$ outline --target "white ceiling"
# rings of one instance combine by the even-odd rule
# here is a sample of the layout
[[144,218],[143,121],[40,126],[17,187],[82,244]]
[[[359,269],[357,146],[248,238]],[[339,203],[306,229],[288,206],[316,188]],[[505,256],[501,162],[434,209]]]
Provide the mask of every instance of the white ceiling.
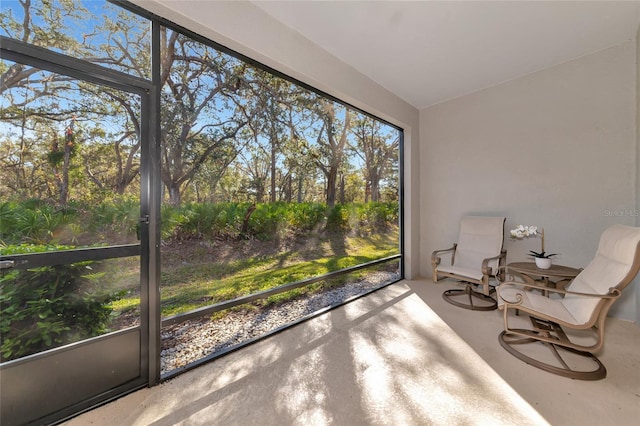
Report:
[[640,23],[640,1],[582,1],[576,2],[554,1],[312,1],[253,1],[256,6],[416,107],[421,108],[485,88],[633,39]]

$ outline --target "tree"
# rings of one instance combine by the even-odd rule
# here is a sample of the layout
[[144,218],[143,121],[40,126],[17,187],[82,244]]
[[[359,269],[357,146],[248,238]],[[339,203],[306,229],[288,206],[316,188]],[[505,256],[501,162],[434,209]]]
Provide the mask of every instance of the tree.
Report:
[[256,143],[248,147],[239,156],[242,161],[238,161],[238,168],[248,180],[247,193],[253,196],[253,200],[257,203],[264,203],[267,189],[266,184],[270,171],[268,155],[263,148],[257,141],[257,134],[256,136]]
[[[3,100],[9,100],[0,107],[0,118],[4,124],[4,133],[3,150],[9,155],[2,161],[12,169],[14,179],[6,179],[6,184],[13,183],[13,193],[31,197],[36,193],[42,194],[42,185],[46,187],[47,195],[65,205],[69,195],[69,173],[76,144],[75,113],[81,109],[76,99],[80,92],[77,82],[54,73],[42,71],[31,67],[23,66],[21,71],[25,77],[21,80],[14,80],[11,87],[4,85]],[[15,67],[8,61],[3,62],[4,71]],[[47,177],[46,170],[52,171]]]
[[[323,98],[319,97],[315,99],[317,105],[315,111],[320,121],[321,126],[318,132],[315,145],[312,149],[312,157],[317,165],[324,174],[326,181],[326,202],[329,207],[334,207],[336,200],[336,196],[338,173],[343,162],[345,150],[351,122],[351,113],[348,108],[338,105],[331,101]],[[344,118],[341,120],[337,118],[336,108],[344,111]]]
[[162,47],[162,73],[161,142],[162,146],[161,178],[169,193],[169,204],[180,205],[183,191],[195,177],[205,162],[212,161],[219,167],[222,173],[237,156],[242,146],[238,141],[241,131],[248,123],[249,117],[244,106],[235,95],[239,89],[236,85],[243,70],[242,64],[235,59],[176,32],[163,28],[161,35]]
[[[397,132],[376,120],[362,116],[342,105],[170,29],[161,28],[161,151],[161,179],[169,204],[178,205],[184,200],[215,200],[217,196],[246,200],[245,190],[250,190],[261,201],[325,201],[329,206],[360,197],[354,174],[360,173],[365,182],[362,192],[366,200],[378,200],[392,189],[399,140]],[[0,119],[11,124],[0,136],[0,164],[0,193],[50,197],[68,201],[70,188],[93,202],[100,194],[133,194],[139,191],[141,144],[141,98],[137,95],[6,61],[0,63],[0,92],[9,102],[0,105]],[[84,9],[79,1],[20,0],[13,6],[2,9],[0,26],[6,35],[28,43],[54,50],[145,79],[150,79],[150,28],[148,21],[108,2],[99,17],[93,15],[95,8]],[[225,179],[225,189],[219,191],[218,186],[233,165],[247,173],[239,179]],[[61,134],[75,115],[74,141],[67,141]],[[78,168],[73,168],[73,155],[83,155]]]
[[269,201],[273,204],[277,198],[277,189],[276,181],[278,156],[280,152],[281,148],[283,133],[282,121],[284,110],[281,106],[284,106],[291,85],[282,79],[262,70],[255,70],[256,79],[251,94],[256,100],[256,112],[254,118],[260,121],[260,129],[269,142],[266,151],[268,158],[270,182]]
[[49,170],[50,168],[46,161],[47,146],[42,141],[50,141],[55,135],[50,129],[48,133],[41,131],[33,131],[29,129],[32,122],[25,117],[19,122],[21,126],[17,130],[17,134],[10,129],[0,140],[0,197],[4,199],[14,196],[21,198],[40,198],[48,196],[48,181],[50,177]]
[[396,131],[392,131],[388,128],[383,130],[383,125],[378,121],[368,117],[363,116],[359,116],[354,125],[353,131],[356,141],[355,146],[352,147],[352,151],[364,161],[364,173],[366,181],[367,189],[365,193],[365,201],[366,203],[370,194],[372,202],[380,201],[380,184],[393,162],[394,158],[397,158],[397,152],[399,145],[399,136]]
[[296,128],[308,114],[304,112],[304,102],[309,95],[308,91],[282,78],[263,70],[252,67],[247,67],[243,77],[243,84],[247,89],[243,94],[248,106],[252,112],[252,119],[250,125],[255,136],[254,141],[261,149],[259,155],[263,160],[268,162],[269,184],[269,202],[284,198],[291,199],[291,193],[283,194],[289,184],[281,180],[290,181],[292,172],[286,168],[290,163],[287,159],[292,155],[299,155],[300,153],[292,153],[287,150],[290,146],[289,141],[299,136]]
[[51,149],[48,156],[48,160],[53,169],[54,176],[57,184],[59,197],[58,202],[63,205],[67,204],[69,193],[69,174],[71,166],[71,159],[75,156],[76,150],[75,117],[74,115],[64,130],[64,137],[61,141],[63,146],[61,148],[57,138],[53,141]]

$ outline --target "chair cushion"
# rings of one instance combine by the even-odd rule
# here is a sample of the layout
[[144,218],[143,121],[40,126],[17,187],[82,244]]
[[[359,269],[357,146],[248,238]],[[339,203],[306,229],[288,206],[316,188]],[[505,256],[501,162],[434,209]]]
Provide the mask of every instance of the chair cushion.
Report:
[[[595,257],[589,264],[572,282],[566,289],[570,291],[597,294],[607,294],[610,288],[615,287],[622,283],[631,271],[640,239],[640,228],[621,225],[614,225],[603,232]],[[576,295],[568,295],[561,301],[567,310],[582,323],[589,321],[600,299]]]
[[544,315],[572,324],[579,325],[583,323],[578,320],[572,314],[564,305],[561,299],[551,299],[537,292],[523,290],[521,286],[510,284],[504,284],[497,287],[498,297],[498,306],[501,307],[504,305],[505,301],[515,303],[518,299],[519,294],[522,298],[522,302],[520,306],[531,309]]
[[483,276],[481,269],[479,268],[474,269],[470,268],[466,268],[455,266],[443,266],[441,265],[437,268],[438,272],[450,273],[458,276],[465,277],[480,281],[482,280]]
[[[505,217],[489,217],[467,216],[461,220],[459,237],[455,257],[455,262],[454,266],[465,269],[471,269],[480,271],[484,259],[498,256],[501,252],[503,244]],[[497,266],[497,260],[491,262],[490,265],[495,270]]]

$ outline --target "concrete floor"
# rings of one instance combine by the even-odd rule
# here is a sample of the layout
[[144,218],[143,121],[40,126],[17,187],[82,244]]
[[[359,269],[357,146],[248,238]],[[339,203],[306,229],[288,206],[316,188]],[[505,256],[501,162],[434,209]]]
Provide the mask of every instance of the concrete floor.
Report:
[[453,307],[442,300],[441,293],[452,284],[418,280],[398,283],[191,371],[161,385],[136,392],[70,420],[66,425],[212,425],[457,425],[461,424],[514,425],[640,425],[640,329],[634,324],[613,319],[608,321],[605,348],[600,357],[608,370],[608,378],[595,382],[577,381],[553,375],[532,367],[516,359],[499,346],[497,336],[502,329],[502,317],[499,311],[483,312],[469,311]]

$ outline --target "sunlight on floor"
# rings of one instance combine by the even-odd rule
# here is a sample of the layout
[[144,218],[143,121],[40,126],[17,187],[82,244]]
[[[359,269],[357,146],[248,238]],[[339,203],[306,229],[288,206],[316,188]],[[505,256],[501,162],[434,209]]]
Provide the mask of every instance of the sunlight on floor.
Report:
[[411,321],[377,321],[373,329],[355,330],[350,333],[355,372],[363,389],[364,400],[360,403],[371,413],[371,418],[387,418],[391,424],[411,424],[420,419],[428,419],[435,423],[458,424],[464,423],[485,424],[510,423],[510,412],[503,416],[504,409],[519,413],[532,424],[546,424],[545,420],[485,363],[477,355],[470,347],[451,331],[437,315],[414,294],[388,308],[388,312],[377,314],[395,318],[403,317],[392,312],[400,309],[411,314]]
[[72,420],[67,424],[209,424],[215,419],[215,424],[234,425],[318,425],[341,424],[355,425],[492,424],[547,425],[546,421],[426,305],[407,285],[396,284],[182,375],[158,387],[143,390]]

